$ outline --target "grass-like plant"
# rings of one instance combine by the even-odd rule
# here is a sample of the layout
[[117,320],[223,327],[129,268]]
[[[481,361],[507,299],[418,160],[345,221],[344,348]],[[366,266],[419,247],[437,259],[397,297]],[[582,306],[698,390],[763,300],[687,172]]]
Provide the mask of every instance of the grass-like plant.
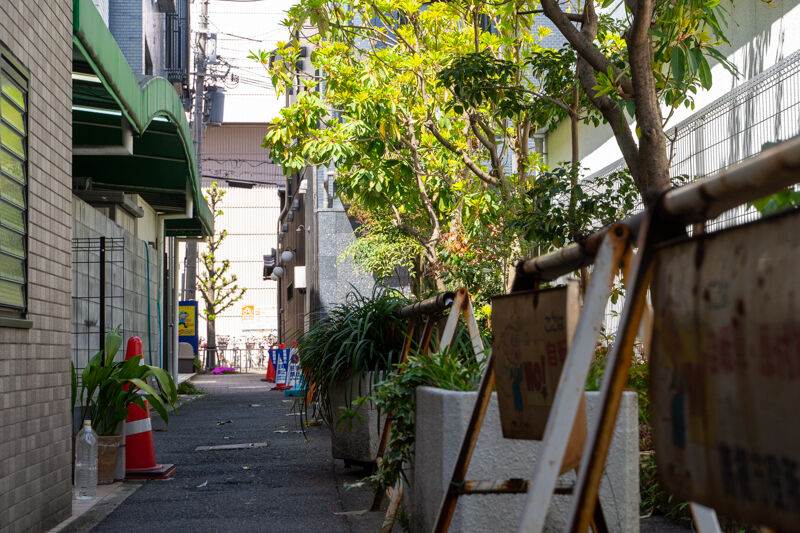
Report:
[[366,373],[372,373],[366,388],[370,389],[373,383],[380,380],[399,362],[406,328],[405,321],[394,315],[397,310],[408,303],[407,299],[398,292],[376,286],[370,296],[364,296],[355,290],[347,295],[344,301],[324,313],[315,314],[312,326],[297,341],[301,367],[308,383],[314,384],[311,404],[321,406],[322,415],[330,423],[333,418],[333,410],[340,406],[331,406],[329,392],[331,387],[342,380],[349,380],[358,385],[355,389],[361,392]]

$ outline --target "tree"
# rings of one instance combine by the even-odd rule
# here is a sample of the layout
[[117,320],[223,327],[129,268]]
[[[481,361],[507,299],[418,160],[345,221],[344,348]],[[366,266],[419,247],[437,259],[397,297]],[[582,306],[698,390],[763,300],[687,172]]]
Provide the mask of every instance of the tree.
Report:
[[[288,12],[291,32],[301,32],[310,21],[319,31],[308,39],[316,46],[311,59],[321,76],[298,81],[293,73],[300,42],[283,43],[280,60],[272,63],[273,82],[279,90],[300,89],[296,105],[283,110],[263,142],[288,174],[308,164],[336,165],[338,190],[354,212],[371,221],[388,221],[404,238],[393,240],[402,250],[381,246],[387,257],[401,256],[411,238],[420,254],[419,271],[430,286],[442,290],[446,284],[482,285],[488,294],[502,290],[515,252],[521,254],[521,233],[507,224],[508,214],[530,203],[526,193],[540,158],[529,150],[530,133],[550,118],[545,110],[522,106],[508,107],[512,99],[487,100],[480,105],[466,106],[453,99],[452,89],[438,74],[466,50],[490,50],[486,56],[501,56],[517,67],[496,72],[500,83],[519,84],[524,59],[545,34],[526,34],[517,14],[512,6],[471,3],[431,3],[423,10],[422,2],[399,0],[345,4],[304,0]],[[478,257],[497,266],[481,269],[478,277],[464,255]],[[385,223],[374,223],[383,236],[388,234]],[[252,56],[269,64],[266,52]],[[490,31],[493,25],[504,29],[500,32]]]
[[[579,183],[577,124],[609,122],[628,163],[629,173],[618,173],[605,189],[628,191],[631,178],[645,202],[669,185],[668,162],[660,103],[673,110],[680,105],[693,105],[692,93],[711,84],[707,55],[732,68],[714,47],[725,42],[717,16],[721,10],[717,1],[683,0],[659,2],[644,38],[654,61],[643,61],[641,49],[628,54],[633,43],[642,48],[641,23],[633,11],[621,20],[597,14],[592,2],[570,6],[557,2],[464,0],[457,2],[421,2],[417,0],[379,0],[343,3],[333,0],[303,0],[290,10],[287,24],[295,37],[312,25],[317,33],[308,38],[316,47],[310,58],[319,75],[297,78],[294,70],[301,42],[285,42],[275,62],[264,51],[252,56],[271,67],[272,79],[278,90],[298,90],[297,104],[282,111],[263,142],[288,174],[309,164],[337,166],[339,190],[353,210],[368,214],[363,218],[387,220],[421,249],[420,272],[437,290],[455,283],[497,292],[503,289],[515,258],[543,252],[607,221],[607,214],[623,215],[630,198],[617,196],[615,206],[603,191]],[[573,154],[566,171],[543,168],[539,157],[530,147],[532,134],[568,118],[573,130]],[[542,13],[554,20],[570,42],[563,50],[548,50],[539,43],[550,30],[536,25]],[[542,208],[562,203],[568,198],[563,216],[549,218]],[[637,142],[627,121],[636,116],[644,140]],[[533,228],[525,220],[541,220],[547,227]],[[392,247],[382,245],[388,259]],[[629,1],[629,10],[642,7]]]
[[219,188],[217,182],[213,182],[205,197],[213,214],[215,226],[215,234],[206,238],[206,248],[201,252],[200,257],[204,271],[199,274],[197,287],[205,304],[203,311],[207,321],[207,345],[206,368],[212,368],[216,366],[216,334],[215,321],[217,316],[229,308],[236,302],[242,299],[246,289],[236,284],[237,278],[235,274],[227,275],[231,262],[227,259],[220,260],[218,252],[227,234],[227,230],[217,231],[217,225],[218,217],[222,215],[221,203],[226,191]]

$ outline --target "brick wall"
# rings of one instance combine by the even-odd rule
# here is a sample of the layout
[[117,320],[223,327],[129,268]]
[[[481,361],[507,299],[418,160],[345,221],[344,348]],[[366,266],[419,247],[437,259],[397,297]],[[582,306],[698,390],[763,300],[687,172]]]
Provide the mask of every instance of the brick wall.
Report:
[[71,428],[69,412],[70,311],[71,157],[71,108],[72,0],[33,2],[25,0],[1,0],[0,5],[0,39],[30,71],[29,90],[29,179],[28,258],[29,318],[34,326],[30,329],[0,328],[0,531],[45,531],[71,514]]

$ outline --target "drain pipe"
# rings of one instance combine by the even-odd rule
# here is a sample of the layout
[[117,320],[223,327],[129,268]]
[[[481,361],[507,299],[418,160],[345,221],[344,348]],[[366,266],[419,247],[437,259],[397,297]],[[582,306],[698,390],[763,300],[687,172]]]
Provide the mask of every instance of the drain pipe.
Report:
[[[175,303],[172,316],[174,326],[172,342],[172,352],[169,367],[170,373],[177,385],[178,377],[178,357],[179,339],[177,327],[179,310],[177,303],[179,299],[179,287],[177,275],[177,270],[179,266],[178,253],[178,239],[176,236],[173,240],[172,252],[173,296]],[[159,288],[164,278],[165,269],[164,254],[167,249],[166,245],[165,224],[167,220],[192,218],[194,214],[193,198],[188,183],[185,194],[186,208],[184,213],[160,214],[157,217],[159,236]],[[167,330],[165,317],[159,319],[159,359],[160,367],[164,368],[163,341]],[[159,289],[159,299],[164,291]],[[164,316],[167,309],[160,315]]]

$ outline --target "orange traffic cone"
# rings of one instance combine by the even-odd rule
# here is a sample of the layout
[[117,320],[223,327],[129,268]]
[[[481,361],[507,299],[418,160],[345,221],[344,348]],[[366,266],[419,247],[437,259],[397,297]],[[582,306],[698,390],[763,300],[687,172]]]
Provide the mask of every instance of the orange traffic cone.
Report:
[[[174,475],[176,468],[173,464],[160,465],[156,463],[149,408],[149,403],[144,400],[145,410],[134,404],[128,406],[129,415],[125,423],[125,441],[126,479],[165,479]],[[143,354],[141,338],[133,337],[128,340],[126,351],[126,360]]]
[[[274,364],[273,366],[271,355],[268,358],[268,367],[267,372],[265,378],[262,378],[261,381],[270,382],[274,383],[276,374]],[[270,351],[274,348],[270,347]]]

